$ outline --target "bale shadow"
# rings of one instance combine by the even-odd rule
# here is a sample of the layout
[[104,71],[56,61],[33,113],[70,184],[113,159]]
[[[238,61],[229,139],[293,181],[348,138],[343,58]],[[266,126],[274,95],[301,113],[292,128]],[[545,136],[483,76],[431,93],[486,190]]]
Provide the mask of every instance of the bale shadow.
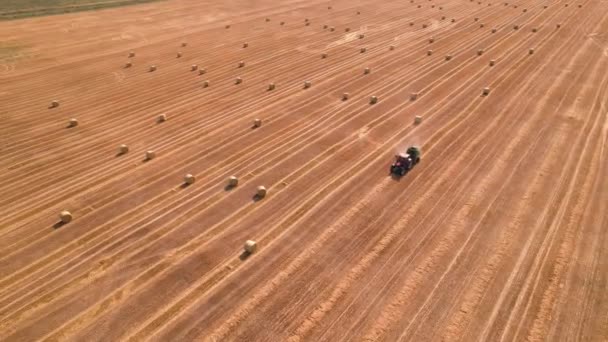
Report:
[[258,202],[265,198],[265,196],[259,196],[258,194],[254,194],[256,195],[252,196],[252,201],[254,202]]
[[245,251],[244,251],[240,254],[239,259],[242,261],[244,261],[248,259],[252,254],[252,253]]
[[231,191],[237,187],[238,186],[234,186],[232,185],[228,184],[224,187],[224,191],[228,192]]
[[66,223],[62,221],[60,221],[56,222],[53,226],[53,229],[58,229],[64,226],[65,224],[66,226]]

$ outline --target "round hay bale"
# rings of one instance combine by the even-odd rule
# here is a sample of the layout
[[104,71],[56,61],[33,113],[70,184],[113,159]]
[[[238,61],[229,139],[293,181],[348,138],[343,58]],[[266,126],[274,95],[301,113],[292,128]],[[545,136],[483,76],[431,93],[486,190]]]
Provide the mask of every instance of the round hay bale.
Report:
[[310,22],[306,22],[305,25],[306,26],[310,26]]
[[418,93],[414,92],[410,94],[410,101],[415,101],[418,97]]
[[281,21],[280,24],[282,26],[284,26],[285,22],[283,21]]
[[556,28],[558,28],[558,30],[561,26],[561,25],[559,22],[557,25],[556,23]]
[[417,8],[421,8],[423,6],[419,5],[418,4]]
[[200,68],[198,72],[200,76],[201,75],[202,75],[206,73],[206,69],[202,68]]
[[227,29],[231,28],[230,27],[229,23],[228,25],[225,25],[226,30]]
[[532,28],[532,32],[535,33],[537,32],[537,28]]
[[129,147],[125,144],[121,144],[118,149],[118,153],[122,155],[128,153],[129,149]]
[[348,100],[349,96],[349,93],[343,93],[342,98],[343,102],[344,101]]
[[427,53],[428,56],[431,56],[433,52],[433,50],[428,50]]
[[332,6],[329,6],[327,7],[329,11],[330,10],[332,9]]
[[513,28],[514,30],[518,30],[519,29],[519,25],[514,25]]
[[323,29],[327,29],[328,27],[329,26],[325,24],[324,26],[323,24]]
[[366,52],[366,48],[364,47],[360,49],[360,53],[365,53]]
[[435,5],[431,5],[431,8],[435,8]]
[[568,6],[567,2],[564,7],[568,7]]
[[191,66],[191,71],[196,71],[198,69],[198,65],[194,64],[192,65]]
[[262,120],[257,118],[255,119],[254,119],[253,123],[253,127],[256,128],[261,127],[262,124]]
[[370,104],[375,104],[379,101],[378,100],[377,96],[371,96],[370,100]]
[[546,9],[549,7],[546,5],[544,5],[543,8]]
[[359,34],[358,37],[359,39],[363,39],[365,37],[364,34]]
[[184,182],[186,185],[190,185],[194,183],[195,181],[195,176],[191,174],[186,174],[184,177]]
[[306,17],[304,21],[306,22],[309,22],[309,19],[307,18]]
[[442,16],[441,19],[441,20],[445,20],[446,18],[446,16]]
[[482,28],[486,25],[483,23],[482,23],[480,24],[480,28]]
[[235,80],[235,84],[237,84],[237,85],[242,83],[242,79],[241,77],[237,77]]
[[422,28],[427,28],[428,26],[426,23],[422,25]]
[[51,103],[50,107],[52,108],[55,108],[59,106],[59,104],[60,104],[58,100],[55,100],[51,101]]
[[71,221],[73,218],[72,214],[68,211],[66,210],[64,210],[60,212],[59,217],[61,222],[65,224],[71,222]]
[[209,87],[210,85],[210,81],[208,80],[206,80],[202,82],[202,87],[205,88]]
[[395,47],[394,45],[390,45],[389,48],[390,51],[392,51],[396,48]]
[[240,61],[238,64],[238,67],[241,68],[245,66],[245,62],[244,61]]
[[489,87],[485,87],[484,89],[483,87],[482,94],[482,95],[486,96],[489,95],[490,91],[490,88]]
[[248,43],[246,42],[244,43],[243,44],[243,48],[247,48],[248,47]]
[[261,199],[262,198],[264,198],[267,194],[268,193],[267,189],[263,186],[258,186],[256,190],[256,196]]
[[230,176],[228,179],[228,186],[231,187],[236,187],[238,184],[238,178],[235,176]]
[[482,49],[478,49],[477,51],[477,55],[481,56],[484,52],[484,50]]
[[132,50],[130,53],[129,51],[128,57],[131,57],[129,58],[134,57],[135,57],[135,54]]
[[416,124],[420,124],[422,121],[422,116],[415,116],[414,123]]
[[181,58],[182,57],[182,53],[181,52],[177,52],[176,57],[177,58]]
[[582,4],[580,4],[579,3],[578,8],[582,8]]
[[335,27],[330,27],[330,31],[333,32],[335,31]]
[[275,87],[275,83],[269,83],[268,88],[269,91],[274,90],[276,86]]
[[345,28],[345,32],[350,32],[350,28],[346,27],[348,28]]
[[359,11],[357,11],[357,15],[360,15],[362,13]]
[[496,33],[497,31],[496,27],[495,29],[494,27],[491,31],[492,33]]
[[494,66],[496,62],[495,60],[490,60],[489,62],[489,66]]
[[523,13],[527,12],[527,9],[523,9],[522,12],[525,12]]
[[78,126],[78,120],[74,118],[70,119],[68,123],[68,127],[74,127]]
[[410,22],[409,24],[410,26],[414,26],[414,22]]
[[428,43],[433,43],[434,42],[434,38],[432,37],[430,37],[428,41],[430,42]]
[[532,55],[534,52],[534,48],[530,48],[529,50],[529,54]]
[[244,251],[249,254],[252,254],[256,252],[257,250],[257,244],[255,241],[251,240],[247,240],[244,245]]
[[186,42],[182,42],[181,45],[182,47],[186,47],[187,45],[187,43]]
[[132,67],[132,62],[128,61],[130,62],[126,62],[125,64],[125,68],[129,68]]
[[166,114],[161,114],[157,119],[158,122],[161,123],[166,121],[167,119],[167,118]]
[[369,74],[371,73],[371,69],[368,67],[367,66],[364,70],[364,74]]
[[321,56],[322,59],[328,58],[326,57],[328,56],[327,53],[322,53]]
[[150,150],[148,151],[146,151],[145,156],[146,160],[151,160],[155,158],[156,157],[156,153],[154,151]]
[[439,10],[443,10],[443,6],[442,8],[440,5]]
[[304,88],[306,89],[311,87],[311,81],[306,80],[304,83]]
[[448,61],[450,61],[452,59],[452,55],[449,54],[445,56],[445,60]]
[[158,68],[154,65],[153,65],[149,67],[149,71],[152,72],[156,70]]
[[477,22],[479,19],[478,17],[475,17],[474,20],[475,21]]
[[266,18],[265,20],[266,22],[270,22],[270,18]]
[[451,20],[452,23],[455,23],[456,21],[455,17],[454,19],[453,17]]

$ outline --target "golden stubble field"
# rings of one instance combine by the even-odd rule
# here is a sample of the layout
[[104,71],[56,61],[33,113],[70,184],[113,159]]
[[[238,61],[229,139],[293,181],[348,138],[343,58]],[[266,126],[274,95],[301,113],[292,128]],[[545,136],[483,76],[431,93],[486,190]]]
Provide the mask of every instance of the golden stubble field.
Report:
[[[373,1],[170,0],[165,2],[0,23],[0,247],[0,339],[7,341],[60,340],[99,340],[400,341],[520,341],[605,341],[608,337],[608,148],[608,1],[517,0],[513,2],[453,0]],[[393,156],[414,143],[422,147],[422,162],[400,180],[388,175]],[[258,251],[244,256],[243,243],[255,239]],[[73,220],[61,225],[58,213],[68,210]],[[268,189],[265,198],[253,198],[259,185]],[[239,177],[237,187],[227,187],[229,176]],[[194,183],[184,186],[184,175],[194,175]],[[153,151],[156,157],[145,161],[146,151]]]

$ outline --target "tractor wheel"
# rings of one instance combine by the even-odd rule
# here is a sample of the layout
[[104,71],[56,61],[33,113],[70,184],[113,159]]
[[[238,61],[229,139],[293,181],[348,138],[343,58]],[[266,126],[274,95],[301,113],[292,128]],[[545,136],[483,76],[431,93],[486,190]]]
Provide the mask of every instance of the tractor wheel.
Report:
[[418,164],[420,162],[420,158],[418,158],[420,157],[416,158],[415,163],[416,164]]

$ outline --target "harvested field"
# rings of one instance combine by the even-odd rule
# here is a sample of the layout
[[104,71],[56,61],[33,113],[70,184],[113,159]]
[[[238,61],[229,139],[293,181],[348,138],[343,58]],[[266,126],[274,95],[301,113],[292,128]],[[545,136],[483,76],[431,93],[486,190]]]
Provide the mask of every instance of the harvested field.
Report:
[[[608,339],[608,21],[608,1],[519,0],[508,4],[460,0],[372,1],[171,0],[122,8],[1,22],[0,85],[0,341],[244,340],[249,341],[604,341]],[[422,161],[400,179],[389,176],[389,165],[412,144],[422,147]],[[77,118],[78,125],[66,128],[70,118]],[[436,37],[429,56],[429,37]]]

